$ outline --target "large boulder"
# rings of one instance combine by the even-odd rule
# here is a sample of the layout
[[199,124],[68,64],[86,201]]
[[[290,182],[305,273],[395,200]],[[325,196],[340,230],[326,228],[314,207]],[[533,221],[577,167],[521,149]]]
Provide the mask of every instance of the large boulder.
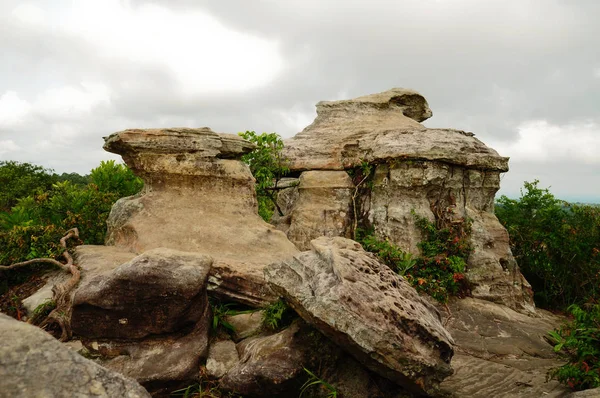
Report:
[[97,358],[98,362],[110,369],[134,378],[152,391],[177,383],[191,382],[196,379],[201,360],[206,357],[212,313],[207,298],[208,277],[212,261],[211,257],[198,253],[183,252],[164,248],[152,249],[138,256],[122,248],[111,246],[78,246],[76,250],[76,259],[82,270],[81,282],[74,293],[72,323],[73,332],[82,340],[89,354]]
[[[251,397],[286,397],[297,396],[309,378],[309,371],[334,388],[338,395],[349,398],[413,398],[414,395],[388,380],[370,371],[311,326],[300,320],[295,320],[289,327],[277,333],[249,338],[237,344],[241,360],[220,381],[220,385],[223,389]],[[323,397],[323,385],[316,384],[303,390],[302,396],[311,397]]]
[[264,283],[263,268],[269,263],[298,252],[284,234],[265,222],[258,216],[254,180],[247,165],[239,160],[242,155],[253,149],[254,145],[235,135],[216,133],[207,128],[193,129],[178,128],[172,129],[127,130],[106,137],[105,150],[122,155],[124,160],[134,173],[144,179],[145,187],[143,193],[137,196],[120,199],[114,206],[108,219],[107,244],[123,248],[138,253],[160,247],[207,254],[215,258],[210,279],[211,287],[217,294],[254,306],[261,306],[275,299]]
[[75,333],[90,338],[139,339],[151,335],[175,332],[197,323],[204,313],[207,305],[207,281],[213,258],[201,254],[176,251],[171,249],[160,248],[150,250],[119,266],[109,275],[100,275],[85,281],[85,286],[76,291],[73,302],[72,326]]
[[7,397],[27,396],[32,397],[122,397],[133,398],[150,397],[149,393],[134,380],[107,369],[83,357],[59,342],[42,330],[31,325],[17,321],[0,313],[0,392],[0,396]]
[[[493,213],[495,192],[499,189],[500,173],[508,171],[508,158],[501,156],[476,138],[473,133],[450,129],[430,129],[419,123],[432,115],[425,99],[413,90],[397,89],[348,100],[317,103],[317,119],[294,137],[285,141],[285,155],[289,160],[291,170],[296,173],[317,169],[319,173],[335,170],[355,171],[366,164],[371,165],[372,175],[360,187],[360,193],[349,205],[347,196],[340,196],[336,203],[327,203],[327,208],[335,208],[338,214],[348,214],[356,217],[363,228],[372,229],[376,237],[397,244],[402,250],[419,255],[418,243],[424,238],[417,226],[415,215],[435,221],[450,214],[454,221],[472,220],[471,244],[475,249],[468,262],[467,280],[472,287],[473,296],[503,304],[526,313],[533,313],[534,309],[531,287],[521,274],[508,245],[508,235]],[[292,219],[296,213],[304,214],[303,209],[321,206],[318,197],[311,197],[299,195],[286,195],[287,202],[280,207],[289,209],[286,215]],[[298,223],[285,229],[289,238],[296,243],[303,236],[313,236],[317,230],[309,223]],[[336,230],[329,228],[323,235],[331,236]],[[347,231],[343,229],[336,232],[341,236],[346,236]]]
[[369,253],[365,252],[359,244],[348,239],[322,237],[312,241],[312,250],[271,265],[265,270],[266,278],[276,292],[283,296],[301,316],[337,344],[342,347],[368,368],[377,373],[418,394],[437,395],[440,382],[452,373],[450,363],[453,353],[452,338],[442,325],[438,310],[424,299],[403,279]]

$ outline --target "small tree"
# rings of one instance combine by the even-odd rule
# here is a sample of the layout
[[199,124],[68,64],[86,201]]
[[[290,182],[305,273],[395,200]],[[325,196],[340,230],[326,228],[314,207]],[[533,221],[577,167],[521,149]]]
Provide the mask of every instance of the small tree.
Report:
[[267,223],[271,218],[276,209],[281,217],[283,214],[277,203],[277,185],[279,180],[289,172],[286,159],[282,156],[283,142],[280,136],[275,133],[267,133],[257,134],[253,131],[247,131],[244,133],[238,133],[241,137],[257,145],[258,148],[242,157],[242,161],[249,165],[251,171],[256,180],[256,190],[258,202],[258,210],[259,214]]
[[520,198],[516,200],[502,196],[498,201],[496,208],[496,215],[509,232],[511,249],[524,275],[533,287],[536,304],[545,308],[565,309],[572,304],[583,304],[589,301],[598,302],[600,290],[597,280],[600,273],[600,208],[589,206],[573,205],[555,198],[549,191],[538,187],[539,181],[525,182]]

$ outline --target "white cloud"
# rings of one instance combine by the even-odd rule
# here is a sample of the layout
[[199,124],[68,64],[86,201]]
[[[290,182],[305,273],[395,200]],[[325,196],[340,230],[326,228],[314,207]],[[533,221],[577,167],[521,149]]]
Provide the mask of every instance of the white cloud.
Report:
[[88,114],[97,106],[110,104],[110,99],[109,90],[107,86],[101,83],[83,82],[76,86],[71,85],[48,89],[37,96],[33,106],[34,110],[43,116],[50,117],[54,119],[61,119],[77,117]]
[[22,3],[17,6],[12,12],[12,16],[16,18],[19,21],[26,24],[35,25],[43,23],[45,19],[44,11],[40,8],[32,4],[28,3]]
[[513,161],[543,162],[566,161],[575,163],[600,164],[600,125],[593,122],[575,123],[563,125],[552,124],[544,120],[534,120],[522,123],[517,127],[518,137],[516,141],[508,143],[497,142],[491,145],[502,155],[510,156]]
[[200,11],[186,12],[177,12],[158,5],[149,4],[136,7],[130,6],[128,2],[113,0],[95,1],[82,0],[72,3],[67,12],[50,21],[46,28],[55,31],[61,31],[70,36],[82,39],[94,48],[96,54],[109,63],[122,63],[147,68],[153,66],[171,73],[185,94],[204,94],[208,92],[241,91],[261,86],[272,81],[283,70],[283,60],[278,51],[278,44],[274,41],[260,38],[225,27],[214,18]]
[[594,77],[598,78],[599,80],[600,78],[600,67],[599,67],[595,69],[594,72]]
[[6,91],[0,98],[0,128],[5,128],[14,126],[24,121],[24,119],[30,110],[31,106],[26,100],[21,99],[17,93],[13,91]]
[[0,140],[0,155],[2,155],[6,153],[17,151],[21,149],[13,140]]

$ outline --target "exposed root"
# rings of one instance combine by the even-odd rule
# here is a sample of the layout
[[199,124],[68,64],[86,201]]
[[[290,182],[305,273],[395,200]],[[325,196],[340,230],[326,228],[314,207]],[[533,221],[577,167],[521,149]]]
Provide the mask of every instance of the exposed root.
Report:
[[39,325],[42,329],[56,323],[61,329],[60,341],[67,341],[72,337],[72,333],[70,324],[72,309],[72,297],[71,292],[79,282],[80,278],[80,271],[77,265],[73,263],[73,259],[67,249],[67,240],[73,237],[79,238],[79,232],[77,228],[73,228],[68,231],[64,237],[60,239],[61,246],[65,249],[62,255],[67,262],[65,264],[50,258],[42,258],[34,259],[6,266],[0,266],[1,270],[8,270],[36,263],[48,263],[58,266],[65,271],[72,274],[70,279],[60,284],[56,285],[52,288],[53,298],[56,304],[56,308],[48,314],[46,318],[42,320]]

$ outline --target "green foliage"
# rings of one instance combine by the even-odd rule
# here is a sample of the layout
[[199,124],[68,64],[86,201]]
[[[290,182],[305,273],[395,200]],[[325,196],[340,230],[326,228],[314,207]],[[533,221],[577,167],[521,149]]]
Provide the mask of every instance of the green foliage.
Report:
[[[59,259],[63,251],[59,243],[67,230],[75,227],[79,229],[81,242],[88,244],[103,244],[106,227],[106,220],[114,202],[123,195],[130,195],[141,187],[141,181],[126,168],[109,160],[92,171],[91,182],[84,185],[79,184],[84,177],[76,178],[74,173],[62,177],[49,175],[46,170],[38,166],[13,162],[5,162],[0,164],[0,178],[15,178],[4,186],[14,187],[1,192],[6,203],[14,203],[9,211],[0,211],[0,264],[6,265],[35,258],[44,257]],[[34,272],[40,269],[47,269],[48,265],[33,265],[26,270],[12,271],[1,271],[2,286],[0,290],[6,290],[10,286],[22,283]]]
[[305,371],[309,377],[307,381],[303,384],[301,388],[299,397],[301,398],[307,390],[313,387],[317,387],[324,391],[326,395],[324,396],[327,398],[337,398],[338,394],[337,390],[334,386],[322,379],[317,376],[312,372],[304,367],[304,371]]
[[405,278],[418,291],[426,293],[442,303],[447,302],[449,296],[463,296],[468,294],[469,288],[464,275],[467,260],[472,250],[468,237],[470,230],[470,225],[467,221],[455,222],[448,222],[446,226],[440,228],[425,218],[417,217],[417,225],[421,230],[425,239],[417,245],[421,251],[421,255],[415,258],[387,240],[380,240],[371,233],[366,234],[360,230],[356,237],[364,249],[377,255],[380,260]]
[[539,180],[532,182],[525,182],[520,198],[515,200],[502,196],[498,201],[496,208],[496,215],[509,232],[511,249],[524,275],[533,287],[535,303],[540,307],[564,309],[573,304],[582,304],[589,301],[598,302],[600,287],[597,281],[600,274],[600,208],[586,205],[571,205],[554,197],[549,190],[538,188]]
[[358,234],[360,242],[365,250],[376,254],[380,260],[401,275],[404,276],[417,264],[417,259],[413,258],[412,253],[405,252],[387,240],[380,240],[372,235],[363,235],[362,231],[359,230]]
[[45,319],[50,312],[56,308],[56,301],[48,299],[42,303],[35,308],[32,314],[31,324],[38,324],[41,320]]
[[123,164],[116,164],[113,159],[108,161],[101,161],[100,166],[92,170],[89,178],[91,183],[95,185],[100,192],[110,192],[115,194],[119,197],[124,197],[133,195],[139,192],[143,186],[143,181],[134,175],[132,171]]
[[287,161],[282,154],[283,146],[283,142],[280,136],[275,133],[267,133],[257,134],[253,131],[247,131],[244,133],[238,133],[241,137],[257,145],[256,149],[242,157],[242,161],[249,165],[251,171],[256,180],[256,186],[259,214],[264,220],[268,222],[276,209],[282,215],[283,215],[276,202],[276,191],[272,188],[276,188],[279,180],[289,172]]
[[213,331],[216,331],[220,328],[222,328],[228,332],[233,332],[235,331],[234,327],[230,323],[226,321],[226,317],[230,315],[234,315],[236,313],[233,308],[235,304],[229,303],[224,304],[217,300],[211,299],[210,303],[212,307],[213,316],[212,327]]
[[294,312],[283,300],[279,299],[279,300],[275,302],[264,308],[263,313],[263,318],[262,322],[264,327],[271,330],[277,330],[289,324],[293,318]]
[[590,305],[588,309],[583,309],[576,305],[569,306],[569,310],[574,317],[573,321],[564,325],[559,329],[548,333],[555,344],[554,351],[563,352],[568,356],[568,361],[564,366],[550,370],[548,377],[555,379],[575,390],[581,390],[600,387],[600,304]]
[[0,161],[0,185],[2,188],[0,191],[0,211],[8,211],[15,206],[20,198],[36,193],[41,193],[51,188],[52,184],[56,182],[57,178],[51,174],[51,170],[38,166],[27,163],[21,163],[13,161]]

